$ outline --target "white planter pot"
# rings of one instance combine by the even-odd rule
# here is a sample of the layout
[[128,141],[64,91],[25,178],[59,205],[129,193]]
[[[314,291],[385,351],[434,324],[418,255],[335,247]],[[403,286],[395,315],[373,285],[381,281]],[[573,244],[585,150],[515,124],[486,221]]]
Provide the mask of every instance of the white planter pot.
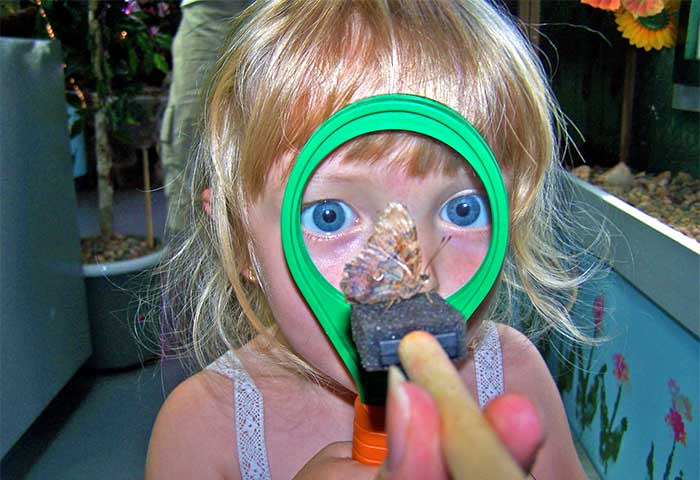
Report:
[[93,353],[85,366],[98,370],[126,368],[141,365],[144,361],[156,356],[159,350],[159,337],[158,314],[160,303],[158,279],[154,275],[153,270],[160,260],[163,251],[159,251],[149,255],[131,260],[98,264],[83,265],[83,275],[85,280]]

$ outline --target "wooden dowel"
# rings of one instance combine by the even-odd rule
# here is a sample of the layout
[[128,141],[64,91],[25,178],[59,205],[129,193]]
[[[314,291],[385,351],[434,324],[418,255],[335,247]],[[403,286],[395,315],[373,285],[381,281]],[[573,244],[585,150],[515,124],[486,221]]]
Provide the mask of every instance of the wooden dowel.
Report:
[[505,480],[524,479],[525,474],[512,458],[482,415],[479,408],[451,363],[447,355],[434,337],[426,332],[416,331],[407,335],[400,341],[398,354],[402,365],[412,381],[426,389],[435,400],[441,419],[441,430],[443,450],[452,478]]
[[632,120],[634,101],[635,86],[636,66],[636,48],[632,47],[627,47],[625,59],[625,64],[622,107],[621,116],[621,129],[619,155],[619,162],[629,165],[629,153],[632,140]]
[[154,240],[154,235],[152,211],[151,197],[150,174],[148,156],[148,148],[141,148],[142,155],[143,173],[144,184],[146,215],[147,239],[147,246],[152,249],[155,245]]
[[538,27],[540,23],[541,9],[540,0],[518,0],[518,16],[522,21],[524,23],[526,35],[533,45],[537,46],[539,43],[539,34]]

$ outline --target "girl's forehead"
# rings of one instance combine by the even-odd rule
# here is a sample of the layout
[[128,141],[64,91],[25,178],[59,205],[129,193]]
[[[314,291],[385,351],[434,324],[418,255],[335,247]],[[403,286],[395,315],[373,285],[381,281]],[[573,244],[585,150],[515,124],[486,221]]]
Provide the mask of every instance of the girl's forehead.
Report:
[[[340,151],[326,157],[319,165],[311,176],[310,181],[315,181],[338,178],[362,178],[368,175],[393,176],[427,177],[437,175],[455,175],[459,174],[476,175],[472,167],[460,157],[456,158],[449,156],[444,156],[419,159],[407,152],[396,149],[389,149],[381,155],[374,155],[370,157],[352,155],[347,152]],[[417,173],[415,164],[420,162],[422,164]]]
[[[408,132],[396,131],[398,132],[379,132],[358,137],[339,147],[321,162],[313,176],[325,176],[340,172],[349,175],[384,171],[403,172],[415,178],[439,173],[451,175],[462,171],[470,175],[476,175],[468,162],[448,146],[431,138]],[[291,172],[297,155],[286,154],[282,162],[284,171]]]
[[[376,185],[391,184],[410,178],[424,179],[441,177],[466,180],[467,178],[477,189],[481,183],[473,169],[465,159],[444,144],[429,138],[405,132],[382,132],[357,138],[341,146],[321,161],[316,169],[307,180],[307,187],[316,187],[326,184],[371,183]],[[269,168],[265,176],[263,190],[268,192],[283,191],[298,156],[298,151],[288,151],[280,156]]]

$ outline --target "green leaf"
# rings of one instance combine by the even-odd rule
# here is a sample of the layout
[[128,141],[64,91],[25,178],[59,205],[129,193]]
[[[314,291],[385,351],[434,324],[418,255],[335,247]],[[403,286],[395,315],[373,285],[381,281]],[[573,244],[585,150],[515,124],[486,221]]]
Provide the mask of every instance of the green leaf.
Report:
[[143,12],[144,11],[137,10],[132,12],[131,16],[135,17],[137,20],[142,22],[145,20],[146,16]]
[[650,450],[646,460],[647,472],[647,480],[653,480],[654,478],[654,443],[652,440]]
[[111,85],[111,82],[114,77],[114,72],[111,64],[108,58],[106,56],[103,65],[104,81],[106,85]]
[[663,476],[663,480],[668,480],[672,469],[673,459],[676,447],[677,442],[674,440],[671,452],[670,453],[667,460]]
[[126,115],[125,122],[128,125],[138,125],[140,124],[139,119],[130,113]]
[[574,376],[574,372],[576,368],[576,360],[574,348],[570,348],[565,356],[566,360],[560,364],[560,370],[564,370],[559,375],[557,379],[559,388],[562,393],[571,391],[573,384]]
[[153,52],[153,48],[151,44],[147,35],[135,35],[134,40],[136,44],[143,54],[148,54]]
[[169,68],[167,62],[165,58],[162,54],[156,53],[153,56],[153,62],[156,68],[162,72],[166,74],[169,72]]
[[160,34],[155,35],[155,42],[158,48],[163,49],[161,50],[171,51],[172,44],[173,40],[173,36],[169,34],[158,33]]
[[136,53],[133,49],[128,49],[128,60],[129,72],[131,76],[135,76],[138,74],[139,66],[139,61],[138,57]]

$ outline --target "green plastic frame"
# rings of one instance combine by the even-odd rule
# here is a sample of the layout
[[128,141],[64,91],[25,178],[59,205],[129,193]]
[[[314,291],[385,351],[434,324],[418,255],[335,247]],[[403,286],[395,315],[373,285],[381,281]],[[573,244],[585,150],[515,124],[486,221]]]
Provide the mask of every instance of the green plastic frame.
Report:
[[307,183],[318,165],[331,153],[349,140],[368,133],[383,131],[407,131],[422,134],[448,145],[468,162],[482,181],[490,204],[492,225],[490,245],[482,265],[468,282],[446,300],[468,319],[483,301],[496,281],[505,258],[509,217],[506,190],[500,169],[487,143],[472,125],[457,112],[446,106],[428,98],[404,94],[388,94],[366,98],[349,105],[332,115],[313,134],[300,152],[292,169],[284,194],[281,213],[281,236],[285,257],[292,277],[355,381],[361,398],[366,403],[373,403],[367,391],[373,381],[362,368],[351,334],[350,321],[351,307],[341,292],[331,285],[316,268],[306,248],[300,221],[303,194]]

